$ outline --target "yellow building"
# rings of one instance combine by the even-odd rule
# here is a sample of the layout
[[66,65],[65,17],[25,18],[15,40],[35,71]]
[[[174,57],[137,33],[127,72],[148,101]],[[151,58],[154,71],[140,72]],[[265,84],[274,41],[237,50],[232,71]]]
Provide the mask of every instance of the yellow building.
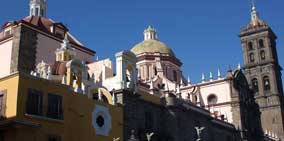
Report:
[[105,140],[109,141],[115,138],[119,138],[123,140],[122,136],[123,132],[123,121],[122,108],[118,106],[114,106],[109,104],[88,98],[87,95],[83,95],[70,90],[70,87],[57,83],[22,73],[16,73],[0,79],[1,119],[0,124],[1,130],[0,139],[11,141],[70,141]]
[[[171,49],[163,43],[157,40],[156,30],[152,27],[148,27],[144,32],[145,41],[138,44],[130,51],[122,51],[115,54],[116,61],[114,66],[110,59],[94,61],[96,52],[86,47],[70,33],[68,28],[63,24],[46,17],[46,0],[30,0],[30,15],[18,21],[8,22],[3,25],[0,35],[0,141],[123,141],[143,141],[147,140],[156,141],[194,141],[199,140],[240,141],[240,131],[233,125],[224,121],[224,117],[219,119],[217,114],[212,114],[201,106],[203,104],[196,105],[198,101],[197,96],[192,93],[199,89],[195,87],[186,88],[180,68],[182,64]],[[246,80],[239,69],[235,78],[230,84],[246,84]],[[238,102],[233,102],[237,121],[241,122],[241,109]],[[240,85],[243,97],[249,98],[247,85]],[[254,119],[251,125],[257,125],[256,114],[252,114]],[[245,107],[253,106],[258,107],[251,101],[250,105]],[[238,99],[238,92],[234,98]],[[191,101],[190,97],[196,99]]]

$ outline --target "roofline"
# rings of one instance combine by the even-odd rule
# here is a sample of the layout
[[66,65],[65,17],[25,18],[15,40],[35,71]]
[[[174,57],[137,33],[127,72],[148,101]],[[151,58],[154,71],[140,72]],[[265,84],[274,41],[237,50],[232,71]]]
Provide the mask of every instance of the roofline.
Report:
[[202,83],[199,83],[188,86],[182,87],[181,90],[184,90],[189,88],[198,87],[209,85],[218,83],[225,82],[232,80],[232,78],[224,78],[220,80],[211,81],[210,83],[210,81]]
[[[37,30],[42,33],[46,34],[50,37],[58,41],[62,42],[62,40],[50,33],[41,29],[38,27],[32,24],[27,22],[22,19],[22,20],[19,21],[19,25],[22,24],[26,26],[31,27]],[[76,43],[71,42],[71,44],[75,46],[75,48],[85,52],[86,53],[87,53],[94,56],[96,53],[95,51],[84,46],[80,45]]]

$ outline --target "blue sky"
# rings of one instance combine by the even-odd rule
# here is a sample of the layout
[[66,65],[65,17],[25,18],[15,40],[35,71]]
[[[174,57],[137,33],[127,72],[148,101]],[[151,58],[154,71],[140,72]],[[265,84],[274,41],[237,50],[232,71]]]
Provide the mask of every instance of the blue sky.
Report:
[[[111,57],[113,59],[115,53],[122,50],[130,49],[136,44],[143,40],[143,30],[149,25],[153,25],[158,31],[159,40],[162,41],[172,48],[177,56],[183,63],[182,69],[185,76],[189,75],[194,82],[199,82],[201,78],[201,73],[205,73],[208,77],[211,70],[216,77],[218,67],[220,67],[224,76],[229,63],[234,69],[239,62],[243,63],[243,58],[239,39],[238,35],[241,27],[245,26],[250,20],[250,2],[246,0],[174,0],[85,0],[78,1],[68,0],[47,0],[48,6],[47,17],[64,23],[76,37],[88,47],[95,50],[100,59]],[[284,25],[284,18],[283,0],[258,0],[256,3],[261,18],[267,22],[278,36],[277,46],[280,63],[283,67]],[[8,20],[18,20],[28,15],[29,11],[28,0],[10,0],[1,2],[0,11],[0,22],[3,23]]]

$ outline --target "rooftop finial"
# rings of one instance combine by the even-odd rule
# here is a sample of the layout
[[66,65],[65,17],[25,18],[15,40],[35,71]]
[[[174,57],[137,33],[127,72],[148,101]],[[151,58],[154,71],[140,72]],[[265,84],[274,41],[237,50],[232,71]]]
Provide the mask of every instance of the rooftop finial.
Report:
[[206,80],[205,75],[206,74],[202,73],[202,81],[200,82],[204,83]]
[[237,67],[238,70],[241,70],[242,68],[240,62]]
[[210,81],[213,81],[213,75],[211,71],[210,74]]
[[157,40],[158,39],[156,30],[157,29],[153,28],[153,26],[149,25],[144,31],[144,40]]
[[30,16],[34,16],[45,17],[46,15],[46,11],[47,7],[46,0],[30,0]]
[[184,83],[182,78],[181,77],[180,84],[179,84],[182,88],[184,85]]
[[186,81],[188,81],[188,85],[191,85],[192,83],[190,77],[191,76],[188,76],[188,80]]
[[220,68],[218,68],[218,80],[220,80],[222,78]]

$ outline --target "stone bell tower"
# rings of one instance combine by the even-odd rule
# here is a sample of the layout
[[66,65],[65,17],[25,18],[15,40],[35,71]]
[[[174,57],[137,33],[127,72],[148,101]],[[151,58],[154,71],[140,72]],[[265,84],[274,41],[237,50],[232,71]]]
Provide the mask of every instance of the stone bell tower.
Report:
[[276,36],[268,24],[261,20],[254,3],[251,10],[251,21],[245,28],[241,29],[240,36],[242,46],[244,61],[244,66],[245,74],[249,83],[251,89],[252,89],[255,96],[256,100],[260,107],[261,114],[261,118],[263,130],[276,134],[279,138],[284,139],[283,122],[283,88],[281,78],[281,72],[282,68],[279,64],[276,46]]

